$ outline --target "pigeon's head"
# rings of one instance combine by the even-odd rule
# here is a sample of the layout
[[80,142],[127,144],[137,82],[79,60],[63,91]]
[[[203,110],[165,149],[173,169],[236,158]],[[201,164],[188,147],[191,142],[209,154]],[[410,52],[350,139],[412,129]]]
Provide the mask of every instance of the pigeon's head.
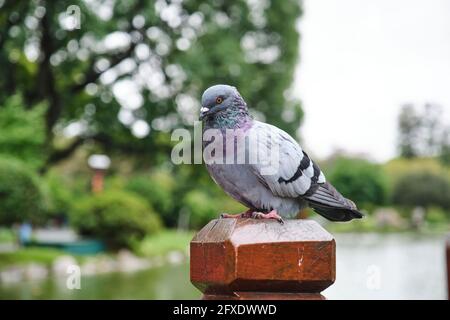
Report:
[[215,85],[210,87],[203,93],[201,102],[202,106],[200,110],[200,120],[207,118],[222,112],[230,109],[236,107],[236,101],[241,102],[239,105],[246,108],[245,103],[236,88],[232,86],[219,84],[221,85]]

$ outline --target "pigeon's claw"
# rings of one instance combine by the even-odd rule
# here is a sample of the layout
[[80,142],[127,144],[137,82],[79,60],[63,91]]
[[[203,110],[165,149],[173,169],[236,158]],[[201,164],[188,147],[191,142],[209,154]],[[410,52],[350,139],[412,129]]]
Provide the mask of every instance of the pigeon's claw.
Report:
[[273,219],[277,220],[280,224],[284,224],[284,221],[281,216],[279,216],[276,210],[273,210],[268,213],[259,212],[250,210],[248,210],[242,213],[236,214],[221,213],[220,218],[232,218],[236,219],[241,218],[265,219]]
[[279,216],[276,210],[273,210],[268,213],[257,212],[253,212],[252,214],[252,218],[257,219],[273,219],[277,220],[280,224],[284,224],[284,221],[281,216]]

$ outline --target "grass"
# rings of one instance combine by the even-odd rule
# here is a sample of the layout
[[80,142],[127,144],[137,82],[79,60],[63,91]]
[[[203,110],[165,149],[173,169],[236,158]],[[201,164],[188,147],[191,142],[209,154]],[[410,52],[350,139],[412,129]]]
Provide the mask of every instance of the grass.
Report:
[[138,243],[134,250],[140,255],[150,257],[163,255],[171,251],[186,251],[192,238],[193,238],[194,232],[192,231],[185,231],[181,232],[174,230],[165,230],[153,235],[148,236]]
[[56,249],[46,248],[22,248],[18,250],[13,252],[6,252],[0,253],[0,269],[13,265],[23,265],[31,263],[37,263],[42,264],[49,265],[58,257],[66,253]]
[[13,243],[16,241],[14,232],[10,229],[6,228],[1,228],[0,226],[0,243]]

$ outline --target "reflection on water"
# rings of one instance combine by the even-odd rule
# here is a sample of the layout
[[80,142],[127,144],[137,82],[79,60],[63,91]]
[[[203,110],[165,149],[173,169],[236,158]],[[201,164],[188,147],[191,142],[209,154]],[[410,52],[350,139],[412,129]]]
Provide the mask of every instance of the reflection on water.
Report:
[[156,268],[145,271],[130,273],[111,273],[100,275],[82,277],[80,290],[70,290],[66,288],[66,278],[60,278],[50,279],[43,281],[37,281],[18,284],[3,285],[0,289],[0,299],[114,299],[197,299],[201,296],[199,291],[189,283],[189,265],[186,263],[175,266],[168,266]]
[[445,235],[438,236],[406,234],[339,234],[335,236],[337,245],[337,278],[335,284],[325,291],[324,295],[330,299],[446,299],[445,248]]
[[[337,234],[336,238],[337,244],[337,282],[323,293],[329,299],[446,299],[446,281],[444,255],[444,236],[419,236],[404,234]],[[189,283],[189,268],[187,264],[168,266],[135,273],[117,273],[83,277],[80,290],[67,290],[64,279],[50,279],[42,281],[0,285],[0,298],[21,299],[199,299],[200,293]]]

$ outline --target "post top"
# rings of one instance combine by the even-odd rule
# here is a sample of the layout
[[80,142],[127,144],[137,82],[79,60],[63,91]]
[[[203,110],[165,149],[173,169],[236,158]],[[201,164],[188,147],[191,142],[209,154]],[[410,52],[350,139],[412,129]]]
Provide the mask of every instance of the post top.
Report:
[[287,220],[282,226],[278,221],[246,219],[216,219],[207,224],[191,241],[191,280],[194,285],[207,295],[215,295],[220,294],[229,295],[238,292],[250,292],[307,293],[319,293],[333,283],[335,279],[335,242],[332,236],[315,221],[307,220]]
[[294,220],[286,220],[283,225],[274,220],[266,220],[266,221],[251,219],[214,219],[207,224],[193,239],[191,243],[202,242],[222,242],[228,240],[237,245],[264,243],[288,242],[297,241],[332,241],[333,237],[315,221],[311,220],[298,219]]

